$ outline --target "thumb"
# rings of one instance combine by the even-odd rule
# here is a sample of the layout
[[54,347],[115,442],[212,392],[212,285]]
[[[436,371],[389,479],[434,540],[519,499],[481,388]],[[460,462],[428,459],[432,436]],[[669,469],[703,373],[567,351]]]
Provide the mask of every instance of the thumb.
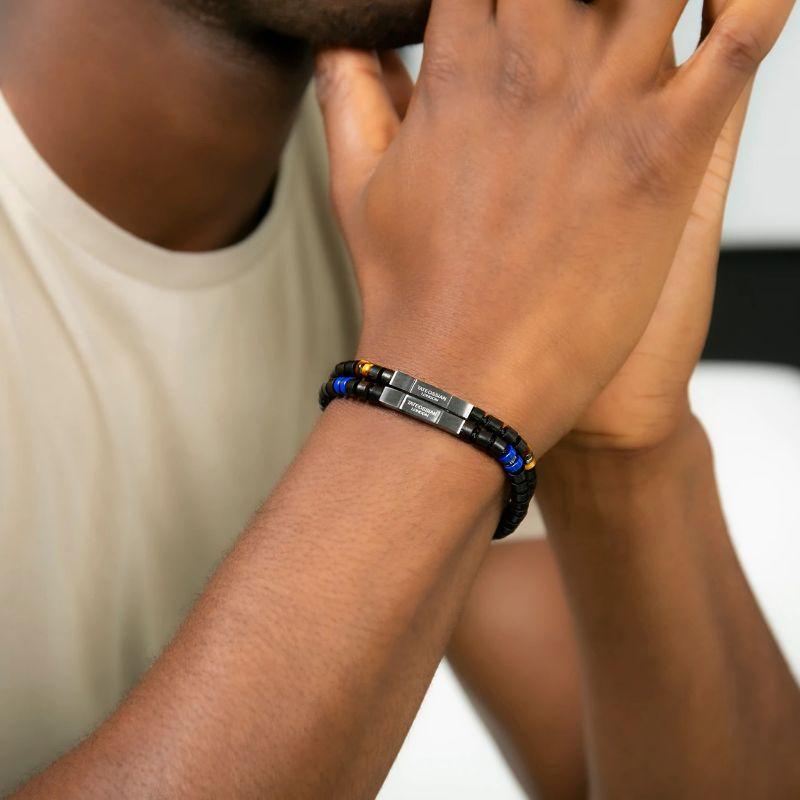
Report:
[[399,129],[400,120],[385,82],[380,61],[375,54],[349,49],[336,49],[319,52],[316,61],[316,89],[324,119],[331,166],[332,193],[336,207],[340,214],[348,207],[357,193],[365,186]]
[[692,56],[678,71],[676,89],[688,103],[679,101],[675,108],[688,115],[692,125],[707,124],[719,130],[754,76],[761,62],[771,50],[787,21],[796,0],[706,0],[703,19],[703,41]]

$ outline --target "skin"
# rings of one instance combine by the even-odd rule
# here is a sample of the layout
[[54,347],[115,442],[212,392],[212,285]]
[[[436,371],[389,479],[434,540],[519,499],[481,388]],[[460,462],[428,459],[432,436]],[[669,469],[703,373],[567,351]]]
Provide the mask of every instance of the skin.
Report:
[[237,40],[231,32],[205,26],[190,14],[181,14],[159,2],[87,0],[5,0],[0,6],[0,89],[36,148],[75,191],[111,220],[143,239],[171,249],[193,251],[214,249],[240,240],[263,215],[265,198],[275,177],[281,153],[312,70],[306,47],[283,43],[260,51]]
[[[749,94],[747,87],[715,143],[654,314],[633,354],[541,464],[547,483],[539,493],[554,548],[542,542],[496,547],[485,562],[450,645],[450,656],[525,787],[540,797],[794,797],[800,785],[796,756],[800,742],[800,694],[762,618],[731,547],[719,503],[707,439],[689,409],[687,384],[706,337],[724,205]],[[341,187],[344,225],[354,215],[357,242],[359,217],[369,213],[371,182],[381,183],[380,171],[404,133],[386,102],[364,76],[377,77],[374,62],[347,52],[335,56],[350,95],[373,113],[364,116],[360,159],[353,155],[349,171],[358,188]],[[705,8],[706,34],[726,7],[711,1]],[[663,81],[675,76],[669,60],[662,68]],[[365,247],[364,263],[376,257]],[[358,126],[349,118],[348,133]]]
[[47,0],[5,0],[0,6],[0,89],[36,148],[73,189],[112,221],[141,238],[173,250],[204,251],[232,244],[245,236],[262,217],[283,149],[312,70],[309,42],[345,42],[378,48],[421,39],[428,3],[385,0],[366,14],[364,2],[270,2],[198,0]]
[[[448,654],[460,677],[479,701],[502,748],[522,783],[543,798],[585,797],[587,780],[577,646],[563,586],[550,541],[514,543],[490,551],[451,644]],[[691,416],[687,386],[704,344],[710,318],[724,210],[750,94],[748,88],[733,111],[715,147],[659,302],[647,330],[631,356],[558,448],[575,459],[583,454],[624,466],[628,458],[664,448]],[[669,539],[674,513],[664,508],[662,537]],[[708,5],[708,15],[718,13],[723,4]],[[665,63],[665,71],[675,67],[671,52]],[[638,502],[631,493],[625,503]]]
[[448,648],[448,659],[521,784],[531,797],[563,800],[588,797],[588,780],[583,732],[583,707],[577,642],[561,576],[549,541],[512,541],[489,549]]
[[[541,453],[571,431],[552,425],[554,417],[581,419],[631,354],[613,343],[618,336],[639,342],[650,323],[720,134],[759,61],[755,42],[771,41],[789,11],[789,2],[760,16],[749,3],[730,2],[693,58],[679,69],[663,72],[664,54],[684,3],[634,5],[616,18],[606,6],[558,6],[532,21],[527,4],[510,3],[496,11],[476,0],[461,8],[445,2],[433,7],[422,78],[413,91],[404,121],[392,109],[377,59],[350,50],[321,56],[317,83],[328,124],[335,205],[352,252],[365,306],[365,352],[381,363],[389,346],[419,375],[437,375],[446,387],[451,374],[481,407],[505,409],[505,418],[536,420],[527,437]],[[555,395],[548,390],[555,373],[575,379]],[[508,375],[518,376],[525,391],[508,398]],[[565,316],[554,297],[571,306],[579,297],[580,312]],[[532,261],[556,261],[572,279]],[[471,117],[462,111],[480,102],[483,108]],[[338,111],[345,100],[362,113]],[[478,351],[487,371],[474,368]],[[465,335],[463,319],[474,320]],[[459,346],[438,347],[445,339]]]
[[[361,351],[420,371],[513,419],[546,452],[564,436],[628,357],[650,321],[715,141],[732,107],[785,20],[790,3],[732,3],[742,15],[722,25],[692,64],[666,82],[655,80],[677,4],[662,15],[643,2],[611,15],[606,9],[542,8],[534,2],[491,3],[439,0],[431,13],[426,66],[402,128],[375,62],[358,53],[333,54],[321,62],[320,86],[333,156],[335,198],[356,262],[366,309]],[[173,644],[114,716],[85,742],[20,791],[20,797],[206,796],[370,797],[378,790],[450,636],[485,553],[497,514],[502,479],[494,465],[462,445],[411,423],[356,406],[331,408],[302,454],[213,580]],[[263,55],[252,37],[202,27],[194,16],[144,28],[156,36],[187,35],[187,63],[204,42],[235,48],[239,81]],[[29,92],[48,97],[43,73],[25,91],[19,51],[16,72],[3,56],[3,88],[16,110],[27,105],[31,126],[39,114]],[[607,748],[592,749],[594,792],[630,796]],[[186,192],[189,208],[176,239],[195,247],[201,209],[222,208],[224,181],[218,180],[202,203]],[[589,631],[588,608],[599,595],[593,559],[573,566]],[[218,173],[231,179],[249,154],[198,146],[188,125],[186,144],[224,161]],[[126,105],[111,91],[96,143],[109,146]],[[103,7],[85,0],[64,16],[65,36],[95,22]],[[382,457],[379,482],[347,442],[367,440]],[[609,49],[635,65],[635,83],[610,67],[598,70]],[[581,524],[600,509],[555,500],[547,514],[558,531],[559,508],[579,509]],[[515,383],[498,392],[498,375],[536,374],[536,390]],[[460,162],[481,164],[475,179],[452,191]],[[125,201],[116,211],[154,232],[156,223]],[[567,41],[565,31],[580,29],[574,57],[542,43]],[[136,76],[138,53],[123,50],[119,78]],[[499,139],[525,143],[513,158],[488,146]],[[249,117],[248,136],[282,129]],[[54,136],[45,155],[55,163],[67,147]],[[740,602],[722,616],[740,635]],[[254,209],[244,202],[234,217],[246,228]],[[103,31],[96,31],[98,59],[110,58]],[[598,218],[577,227],[575,214],[599,208]],[[542,142],[559,140],[565,141],[545,162]],[[410,197],[423,198],[424,220],[411,213]],[[140,166],[154,175],[163,164],[149,155]],[[477,300],[463,291],[469,282],[488,289]],[[156,97],[152,107],[167,113],[170,97]],[[275,173],[263,167],[262,199]],[[86,79],[101,88],[100,70],[87,70]],[[529,224],[545,206],[552,211],[538,226]],[[448,360],[440,356],[439,337],[448,336]],[[585,181],[587,152],[593,155],[592,181]],[[773,677],[759,661],[758,683]],[[97,203],[120,202],[100,190]],[[628,787],[638,791],[642,774],[635,773]],[[327,468],[332,451],[338,452],[336,471]],[[360,516],[343,516],[341,508],[359,508]],[[534,302],[523,307],[519,285]],[[226,86],[211,83],[222,102]],[[219,240],[236,238],[230,224]],[[565,248],[563,230],[577,233]],[[26,36],[48,36],[34,25]],[[126,177],[121,163],[109,175]],[[15,26],[25,16],[17,2]]]
[[658,448],[621,457],[619,453],[553,450],[543,472],[552,486],[540,499],[574,619],[582,680],[590,797],[793,798],[800,787],[800,775],[796,755],[800,740],[800,693],[760,613],[733,552],[716,492],[711,451],[704,431],[695,420],[690,420]]

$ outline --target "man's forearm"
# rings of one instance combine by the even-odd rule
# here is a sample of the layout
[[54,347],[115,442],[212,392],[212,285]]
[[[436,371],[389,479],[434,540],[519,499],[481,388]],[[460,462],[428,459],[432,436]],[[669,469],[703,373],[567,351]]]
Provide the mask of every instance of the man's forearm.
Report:
[[699,423],[692,418],[665,445],[645,453],[591,452],[561,444],[543,461],[540,500],[564,578],[578,633],[584,679],[592,783],[597,797],[684,797],[771,798],[796,797],[800,787],[800,694],[757,606],[732,550],[718,498],[709,443]]
[[23,790],[20,797],[293,797],[369,797],[375,794],[399,748],[444,649],[461,604],[486,549],[499,514],[503,488],[502,472],[490,459],[455,440],[417,424],[375,410],[343,403],[328,410],[301,456],[212,581],[174,643],[117,713],[90,739]]

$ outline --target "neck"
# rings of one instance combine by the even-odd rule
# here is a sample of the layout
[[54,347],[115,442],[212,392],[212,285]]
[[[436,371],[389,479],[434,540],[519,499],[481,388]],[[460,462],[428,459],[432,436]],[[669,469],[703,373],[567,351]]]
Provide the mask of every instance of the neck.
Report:
[[108,218],[143,239],[176,250],[208,250],[231,244],[248,234],[261,215],[311,70],[308,50],[299,43],[265,37],[259,42],[240,40],[225,31],[181,15],[159,0],[6,0],[0,7],[0,86],[16,117],[39,152],[72,189]]

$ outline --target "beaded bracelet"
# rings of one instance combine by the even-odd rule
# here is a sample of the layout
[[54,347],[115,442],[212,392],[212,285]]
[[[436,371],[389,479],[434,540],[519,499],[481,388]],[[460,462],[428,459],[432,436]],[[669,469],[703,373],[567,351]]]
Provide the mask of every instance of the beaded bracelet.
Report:
[[402,372],[361,360],[342,362],[335,367],[328,381],[322,386],[319,396],[320,407],[324,410],[336,398],[348,398],[388,408],[443,430],[468,442],[491,455],[501,464],[509,480],[511,491],[493,539],[502,539],[514,532],[526,516],[537,485],[536,460],[530,447],[516,430],[471,404],[440,389]]

